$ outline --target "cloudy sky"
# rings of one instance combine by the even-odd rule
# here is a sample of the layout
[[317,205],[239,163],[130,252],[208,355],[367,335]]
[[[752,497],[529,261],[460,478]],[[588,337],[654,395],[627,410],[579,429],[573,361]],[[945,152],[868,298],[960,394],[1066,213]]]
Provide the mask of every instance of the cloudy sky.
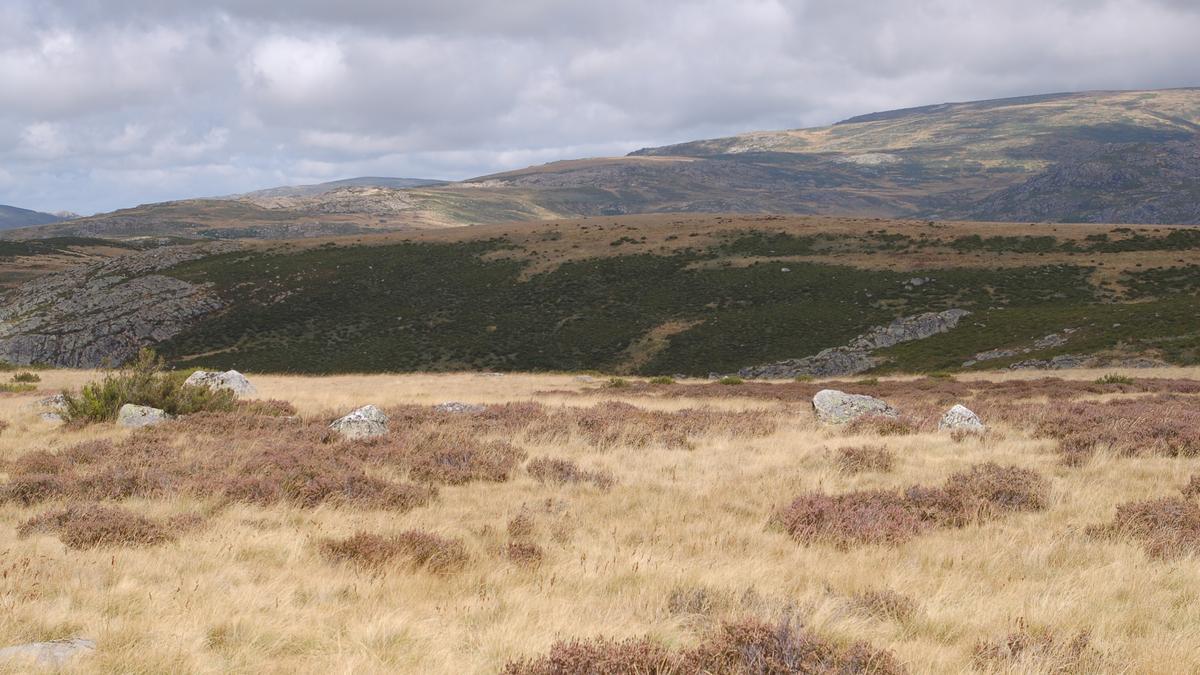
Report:
[[1193,0],[448,0],[227,0],[3,0],[0,4],[0,202],[44,210],[89,213],[147,202],[362,175],[461,178],[563,158],[619,154],[644,146],[764,129],[821,125],[855,114],[921,104],[1069,90],[1200,86],[1200,3]]

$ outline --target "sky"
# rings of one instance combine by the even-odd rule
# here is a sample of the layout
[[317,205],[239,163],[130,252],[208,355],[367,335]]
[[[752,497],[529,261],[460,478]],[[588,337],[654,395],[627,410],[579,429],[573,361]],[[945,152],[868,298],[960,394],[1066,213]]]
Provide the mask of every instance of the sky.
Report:
[[1142,89],[1200,85],[1200,2],[1193,0],[449,0],[239,0],[3,0],[0,4],[0,203],[47,211],[100,212],[144,203],[367,175],[459,179],[561,159],[622,154],[638,148],[750,131],[824,125],[856,114],[941,102],[1090,89]]

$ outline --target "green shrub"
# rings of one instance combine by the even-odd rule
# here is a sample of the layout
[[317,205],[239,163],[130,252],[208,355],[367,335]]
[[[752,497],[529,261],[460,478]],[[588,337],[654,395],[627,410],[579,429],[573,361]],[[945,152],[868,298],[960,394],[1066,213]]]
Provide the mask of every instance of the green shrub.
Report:
[[649,383],[653,384],[664,385],[671,385],[676,383],[673,377],[667,376],[656,376],[649,379]]
[[15,382],[11,383],[0,383],[0,392],[11,393],[20,393],[32,391],[36,389],[36,386],[32,384],[19,382]]
[[24,371],[14,375],[12,379],[13,382],[22,383],[36,383],[41,381],[40,376],[35,373]]
[[1130,385],[1134,384],[1134,379],[1130,377],[1113,373],[1110,373],[1098,378],[1095,382],[1102,385],[1109,384],[1126,385]]
[[945,371],[933,371],[935,372],[928,373],[927,377],[934,379],[946,380],[950,381],[954,381],[956,379],[952,373]]
[[189,372],[167,372],[163,360],[151,350],[143,349],[135,360],[118,371],[106,373],[101,380],[87,383],[78,395],[64,393],[66,406],[64,416],[68,422],[102,422],[115,420],[120,407],[126,404],[142,405],[161,409],[172,415],[188,414],[203,411],[228,411],[234,408],[237,396],[231,391],[183,384]]
[[745,383],[744,379],[738,376],[731,375],[723,377],[718,382],[723,385],[741,385]]
[[605,386],[609,388],[626,388],[630,386],[629,381],[623,378],[615,377],[611,377],[608,381]]

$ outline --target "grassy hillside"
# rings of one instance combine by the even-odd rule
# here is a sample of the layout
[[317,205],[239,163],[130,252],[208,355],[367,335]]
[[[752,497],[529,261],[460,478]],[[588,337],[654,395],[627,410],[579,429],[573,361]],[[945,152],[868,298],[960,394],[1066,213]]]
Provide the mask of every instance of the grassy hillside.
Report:
[[[972,366],[994,368],[1022,360],[1068,354],[1141,355],[1187,365],[1200,360],[1200,309],[1193,300],[1200,287],[1200,232],[1148,228],[952,225],[915,222],[791,218],[742,219],[715,217],[601,219],[369,239],[252,248],[191,261],[166,272],[184,281],[213,284],[227,307],[160,346],[179,363],[257,370],[317,372],[486,369],[509,370],[598,370],[700,375],[813,354],[901,316],[958,307],[975,313],[958,330],[882,352],[892,360],[881,369],[927,371],[959,368],[977,353],[1010,347],[1019,353]],[[1068,328],[1066,343],[1032,349],[1035,340]]]

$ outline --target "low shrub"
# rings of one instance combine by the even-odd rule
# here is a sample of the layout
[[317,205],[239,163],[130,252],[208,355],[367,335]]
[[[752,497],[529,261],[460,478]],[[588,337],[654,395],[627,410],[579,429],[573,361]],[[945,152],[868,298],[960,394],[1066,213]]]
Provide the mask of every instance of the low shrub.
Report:
[[895,453],[882,446],[854,446],[839,449],[834,461],[840,472],[847,474],[855,474],[865,472],[878,472],[885,473],[893,470],[895,462]]
[[24,393],[37,390],[35,384],[20,382],[11,382],[9,383],[0,383],[0,392],[7,393]]
[[681,675],[695,673],[738,675],[746,673],[837,673],[845,675],[887,675],[903,673],[904,669],[891,652],[877,649],[864,642],[841,644],[828,640],[786,620],[775,623],[747,619],[722,624],[695,647],[672,650],[651,638],[637,638],[620,641],[603,638],[555,642],[547,655],[528,660],[511,661],[504,668],[505,675],[594,675],[599,673],[625,675]]
[[1106,385],[1134,385],[1135,381],[1134,378],[1113,373],[1109,373],[1095,380],[1095,384]]
[[374,571],[381,571],[385,565],[397,560],[407,563],[412,569],[424,569],[436,574],[447,574],[461,569],[470,560],[462,541],[419,530],[409,530],[390,536],[384,536],[361,532],[344,539],[327,539],[320,544],[321,553],[330,561],[346,563]]
[[1139,542],[1150,557],[1162,559],[1171,558],[1200,553],[1200,504],[1188,499],[1172,497],[1130,502],[1119,505],[1112,523],[1089,527],[1087,532],[1094,536],[1104,538],[1126,538]]
[[589,483],[602,490],[607,490],[615,484],[615,479],[610,472],[601,470],[584,470],[570,460],[540,457],[530,460],[526,465],[526,470],[534,478],[543,483],[566,484]]
[[11,381],[18,383],[36,383],[41,382],[41,377],[37,374],[32,372],[25,371],[14,374]]
[[675,379],[669,376],[656,376],[649,379],[648,381],[650,384],[661,385],[671,385],[676,384]]
[[408,461],[410,478],[424,482],[433,482],[457,485],[474,481],[503,482],[508,480],[512,471],[524,460],[526,454],[523,450],[504,441],[480,441],[460,443],[435,442],[417,443]]
[[135,360],[121,370],[105,374],[101,380],[86,384],[78,395],[64,393],[65,401],[64,418],[72,424],[115,421],[119,408],[126,404],[142,405],[161,409],[172,415],[181,415],[204,411],[228,411],[234,408],[237,397],[232,391],[184,384],[185,375],[167,372],[164,361],[151,350],[143,349]]
[[509,520],[506,528],[509,536],[514,539],[526,539],[532,536],[536,528],[536,524],[533,517],[524,509]]
[[630,382],[626,379],[618,377],[612,377],[605,383],[605,387],[618,389],[627,388],[631,386]]
[[105,545],[132,546],[157,544],[173,539],[172,528],[158,522],[120,508],[93,504],[76,504],[61,510],[46,512],[22,523],[18,528],[18,535],[25,536],[39,532],[55,532],[68,548],[82,549]]
[[1022,627],[1000,639],[980,642],[974,648],[973,661],[976,668],[984,671],[1066,673],[1083,673],[1108,672],[1110,668],[1104,654],[1091,645],[1090,635],[1084,631],[1068,637],[1063,637],[1050,630],[1032,630]]
[[741,385],[745,383],[744,379],[738,376],[732,375],[723,377],[718,380],[719,384],[724,385]]
[[523,567],[535,567],[541,564],[545,556],[545,552],[543,548],[535,542],[523,541],[512,541],[507,545],[505,553],[507,558],[512,562]]

